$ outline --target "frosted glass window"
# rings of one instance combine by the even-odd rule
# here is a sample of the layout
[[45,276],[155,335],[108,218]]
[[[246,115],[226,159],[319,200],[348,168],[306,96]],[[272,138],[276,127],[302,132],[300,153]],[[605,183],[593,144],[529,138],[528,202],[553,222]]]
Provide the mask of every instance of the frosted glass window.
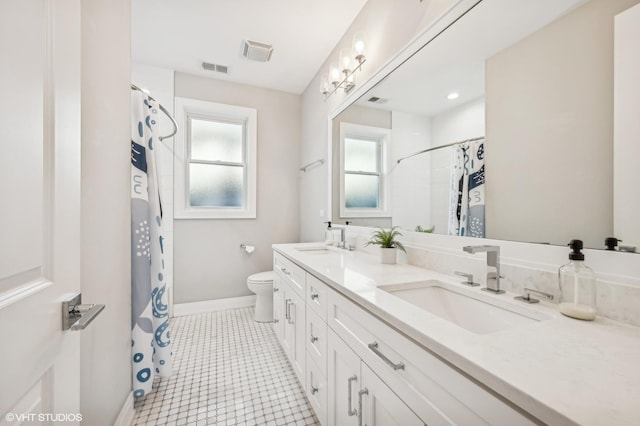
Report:
[[192,207],[242,207],[244,202],[243,191],[243,167],[191,163],[189,171],[189,202]]
[[369,209],[377,209],[380,207],[379,196],[379,184],[380,178],[376,175],[346,174],[344,182],[344,196],[346,208]]
[[232,162],[239,163],[243,161],[244,124],[240,123],[235,123],[191,118],[190,122],[191,150],[191,160],[200,160],[222,162]]
[[379,150],[378,147],[379,145],[377,141],[349,138],[345,138],[344,145],[344,156],[345,162],[344,166],[345,170],[367,172],[378,172],[379,166],[378,154]]

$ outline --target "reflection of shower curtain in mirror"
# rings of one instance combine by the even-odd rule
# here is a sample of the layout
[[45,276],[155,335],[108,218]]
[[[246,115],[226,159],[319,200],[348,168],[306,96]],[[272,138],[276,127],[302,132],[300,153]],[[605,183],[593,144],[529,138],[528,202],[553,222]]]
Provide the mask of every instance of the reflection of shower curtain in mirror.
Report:
[[448,235],[454,235],[480,237],[485,237],[485,185],[484,139],[458,145],[453,148],[453,155],[451,171]]

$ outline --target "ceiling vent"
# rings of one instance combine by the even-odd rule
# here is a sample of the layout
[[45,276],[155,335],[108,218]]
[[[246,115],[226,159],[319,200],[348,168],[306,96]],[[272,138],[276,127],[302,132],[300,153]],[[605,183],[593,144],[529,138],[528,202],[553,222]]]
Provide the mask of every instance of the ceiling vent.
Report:
[[366,101],[370,102],[380,104],[386,103],[388,101],[385,99],[374,96],[372,97],[371,97]]
[[215,64],[204,62],[202,64],[203,69],[216,72],[227,74],[228,72],[228,67],[224,65]]
[[266,62],[270,60],[273,50],[273,46],[266,44],[253,41],[249,40],[245,40],[243,47],[243,51],[242,55],[248,59],[260,62]]

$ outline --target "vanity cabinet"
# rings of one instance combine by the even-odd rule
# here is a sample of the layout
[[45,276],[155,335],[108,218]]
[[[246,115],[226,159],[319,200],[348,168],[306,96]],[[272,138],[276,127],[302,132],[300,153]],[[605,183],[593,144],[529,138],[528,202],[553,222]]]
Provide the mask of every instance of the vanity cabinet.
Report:
[[346,343],[331,330],[329,330],[329,337],[328,350],[329,354],[328,405],[329,425],[378,426],[420,426],[424,424],[421,420],[360,358]]
[[[331,332],[343,340],[374,373],[368,375],[372,388],[380,389],[378,397],[368,398],[371,405],[364,412],[365,416],[385,415],[384,403],[396,404],[379,396],[384,393],[383,385],[392,390],[395,396],[426,425],[502,425],[506,426],[531,425],[537,424],[518,409],[487,390],[389,326],[335,291],[329,290],[328,323]],[[367,387],[367,376],[363,373],[361,387]],[[333,378],[330,361],[328,376]],[[329,380],[329,393],[334,392]],[[335,353],[330,353],[329,358],[335,357]],[[331,343],[336,340],[330,335]],[[365,422],[369,426],[373,423]]]
[[288,284],[284,286],[283,297],[284,298],[283,307],[284,313],[282,346],[299,380],[304,386],[305,382],[306,346],[306,339],[305,308],[304,301]]
[[282,345],[283,337],[284,317],[283,306],[284,300],[283,296],[284,290],[283,291],[284,285],[283,280],[277,272],[274,277],[273,288],[273,317],[274,315],[273,324],[274,332],[279,343]]

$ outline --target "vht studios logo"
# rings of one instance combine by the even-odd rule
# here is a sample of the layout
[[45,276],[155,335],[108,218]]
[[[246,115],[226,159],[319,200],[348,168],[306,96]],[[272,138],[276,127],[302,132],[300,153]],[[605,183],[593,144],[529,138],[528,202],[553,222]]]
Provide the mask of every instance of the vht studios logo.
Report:
[[82,414],[78,413],[7,413],[4,419],[8,422],[36,422],[79,422],[83,420]]

